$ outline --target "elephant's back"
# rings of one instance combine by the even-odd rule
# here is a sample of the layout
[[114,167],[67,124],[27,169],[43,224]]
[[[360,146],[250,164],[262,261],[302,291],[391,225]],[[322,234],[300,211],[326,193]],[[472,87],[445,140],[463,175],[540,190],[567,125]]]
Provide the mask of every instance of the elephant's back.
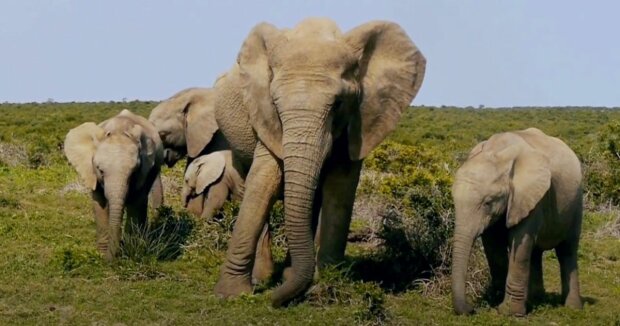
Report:
[[234,152],[236,157],[245,162],[251,162],[253,157],[253,153],[256,146],[256,137],[249,121],[249,114],[243,100],[237,68],[233,68],[227,75],[217,80],[215,87],[215,113],[218,126]]

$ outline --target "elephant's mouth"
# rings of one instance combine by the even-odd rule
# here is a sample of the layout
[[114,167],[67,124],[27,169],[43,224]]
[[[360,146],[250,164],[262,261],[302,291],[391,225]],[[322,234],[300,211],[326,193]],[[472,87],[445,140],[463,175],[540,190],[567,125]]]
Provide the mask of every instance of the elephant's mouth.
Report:
[[164,161],[166,165],[170,168],[171,168],[181,159],[182,155],[181,153],[173,149],[165,149],[164,152]]

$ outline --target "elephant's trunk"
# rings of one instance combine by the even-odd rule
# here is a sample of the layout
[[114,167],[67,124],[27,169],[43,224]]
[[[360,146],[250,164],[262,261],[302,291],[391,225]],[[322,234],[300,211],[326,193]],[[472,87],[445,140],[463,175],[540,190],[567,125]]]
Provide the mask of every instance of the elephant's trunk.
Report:
[[469,258],[476,234],[468,231],[465,225],[457,223],[455,230],[452,258],[452,285],[453,305],[454,309],[457,314],[469,314],[473,312],[473,308],[466,302],[466,281]]
[[110,260],[114,258],[118,255],[120,248],[120,242],[122,235],[121,223],[124,211],[125,203],[127,192],[127,182],[124,180],[116,180],[105,183],[105,193],[108,200],[109,208],[109,235],[108,254],[106,258]]
[[291,257],[292,277],[286,279],[284,283],[273,292],[272,303],[274,307],[282,306],[306,290],[312,282],[315,266],[314,246],[311,228],[311,218],[314,196],[318,183],[322,165],[331,147],[331,135],[325,127],[326,123],[325,118],[315,117],[308,117],[316,112],[306,112],[302,115],[291,114],[294,118],[287,119],[287,115],[282,114],[283,132],[283,139],[285,228]]

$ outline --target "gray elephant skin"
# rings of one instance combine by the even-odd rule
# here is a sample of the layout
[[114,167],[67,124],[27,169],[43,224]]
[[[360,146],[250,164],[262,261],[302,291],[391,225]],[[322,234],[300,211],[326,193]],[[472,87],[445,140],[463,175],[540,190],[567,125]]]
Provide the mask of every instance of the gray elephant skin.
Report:
[[562,296],[567,307],[582,308],[578,278],[577,255],[582,219],[582,181],[581,164],[572,150],[558,138],[548,136],[538,129],[532,128],[524,130],[497,134],[475,146],[464,163],[457,171],[453,191],[456,217],[453,253],[452,282],[453,303],[456,314],[469,314],[474,310],[466,301],[465,292],[468,261],[474,240],[481,236],[492,279],[491,288],[504,292],[504,298],[498,310],[504,314],[522,316],[526,314],[526,303],[528,298],[539,297],[545,294],[542,272],[542,255],[545,250],[555,249],[560,264]]
[[201,155],[190,163],[185,172],[182,194],[182,198],[185,206],[189,212],[197,216],[201,216],[205,220],[211,220],[215,214],[223,205],[229,197],[235,200],[241,200],[243,197],[244,180],[232,166],[232,155],[231,151],[218,151],[204,155]]
[[[139,227],[145,227],[147,220],[147,212],[149,192],[156,179],[159,179],[160,166],[163,162],[163,146],[156,130],[148,120],[125,109],[120,114],[99,124],[87,122],[69,131],[64,142],[64,152],[70,163],[75,169],[87,188],[91,190],[97,231],[96,236],[97,249],[107,260],[111,260],[119,254],[120,242],[122,234],[121,223],[126,208],[128,221]],[[161,203],[162,198],[155,198],[156,203]]]
[[[426,60],[402,28],[393,22],[375,21],[364,24],[343,34],[334,22],[327,19],[309,18],[290,29],[279,29],[268,23],[257,24],[245,39],[235,65],[215,83],[215,114],[219,128],[240,160],[252,163],[246,179],[244,196],[215,291],[221,298],[252,292],[250,275],[257,241],[273,202],[280,192],[284,191],[285,227],[291,261],[284,283],[272,292],[272,304],[278,308],[299,295],[311,285],[315,269],[315,258],[319,266],[340,262],[343,258],[355,194],[363,159],[395,128],[403,111],[408,107],[421,86],[425,71]],[[317,254],[315,255],[313,226],[321,212]]]
[[[219,130],[214,111],[215,93],[211,88],[192,87],[182,90],[160,103],[150,112],[149,119],[159,132],[164,148],[164,161],[170,167],[174,166],[180,159],[187,156],[187,161],[184,184],[183,197],[184,204],[192,214],[209,219],[219,210],[228,198],[239,199],[243,197],[244,181],[250,166],[251,161],[241,159],[231,150],[228,142]],[[253,283],[260,283],[269,280],[274,270],[271,248],[271,237],[267,224],[263,228],[258,242],[252,276]],[[208,187],[198,193],[194,190],[200,170],[203,174],[202,181],[206,181],[210,173],[218,174],[218,178],[209,182]],[[223,157],[225,165],[221,165],[222,160],[218,159]]]

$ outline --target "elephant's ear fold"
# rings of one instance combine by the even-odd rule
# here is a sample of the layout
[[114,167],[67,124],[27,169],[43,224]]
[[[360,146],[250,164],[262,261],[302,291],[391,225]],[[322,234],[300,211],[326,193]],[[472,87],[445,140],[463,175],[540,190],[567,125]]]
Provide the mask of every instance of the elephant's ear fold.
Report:
[[64,152],[69,162],[75,169],[87,188],[94,190],[96,189],[97,179],[92,160],[95,153],[97,144],[104,136],[104,130],[93,122],[88,122],[70,130],[66,136],[64,143]]
[[196,193],[199,194],[203,192],[210,185],[217,181],[224,172],[225,166],[225,155],[221,152],[213,152],[213,153],[203,156],[199,158],[200,161],[195,163],[199,164],[197,177],[196,180]]
[[248,109],[252,126],[261,142],[278,157],[282,158],[282,126],[270,93],[271,69],[269,63],[269,42],[275,40],[281,33],[276,27],[267,23],[261,23],[254,27],[244,42],[238,56],[237,62],[239,66],[244,102]]
[[510,181],[510,189],[507,212],[507,219],[506,224],[508,228],[515,226],[526,217],[530,214],[530,213],[542,199],[549,189],[551,184],[551,173],[549,167],[549,162],[542,152],[532,149],[524,149],[516,158],[513,162]]
[[213,90],[209,89],[202,89],[195,91],[185,109],[185,135],[187,146],[187,152],[189,157],[193,158],[197,157],[204,148],[209,144],[218,128],[214,111],[214,97]]
[[402,113],[408,107],[420,88],[425,74],[426,60],[422,54],[400,26],[390,22],[377,21],[367,23],[352,30],[345,35],[346,41],[352,48],[359,61],[358,79],[362,88],[360,102],[359,113],[354,116],[348,128],[349,144],[349,155],[352,160],[361,160],[391,132],[395,129]]
[[487,141],[486,140],[477,144],[469,153],[467,159],[470,159],[475,156],[481,153]]

